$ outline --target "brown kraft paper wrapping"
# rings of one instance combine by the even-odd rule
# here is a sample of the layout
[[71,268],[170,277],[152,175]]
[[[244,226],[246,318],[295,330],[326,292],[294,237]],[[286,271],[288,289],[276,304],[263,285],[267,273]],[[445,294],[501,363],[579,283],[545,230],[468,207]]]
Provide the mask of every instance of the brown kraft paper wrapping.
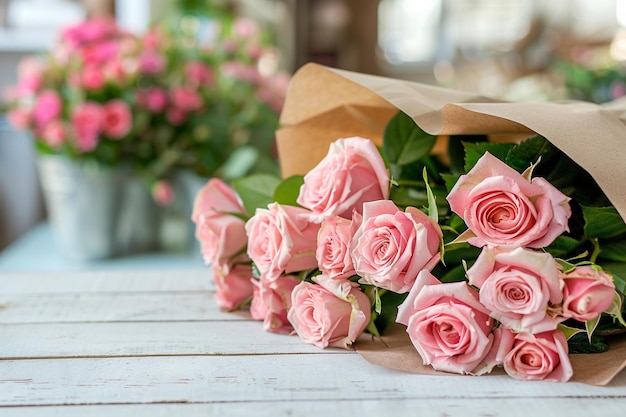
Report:
[[[326,154],[330,143],[341,137],[362,136],[381,144],[385,125],[399,109],[413,118],[420,127],[429,133],[442,136],[456,134],[487,134],[499,138],[542,135],[588,171],[600,186],[622,217],[626,220],[626,188],[621,183],[626,180],[626,100],[600,105],[581,102],[508,103],[464,92],[406,81],[339,70],[314,64],[306,64],[295,74],[290,85],[280,120],[281,128],[275,133],[283,177],[309,172]],[[364,334],[355,345],[357,351],[369,361],[375,364],[416,373],[440,374],[429,367],[424,366],[402,326],[394,326],[383,337],[388,347]],[[611,342],[609,351],[603,354],[571,355],[574,372],[573,381],[596,385],[607,385],[626,365],[626,337]]]

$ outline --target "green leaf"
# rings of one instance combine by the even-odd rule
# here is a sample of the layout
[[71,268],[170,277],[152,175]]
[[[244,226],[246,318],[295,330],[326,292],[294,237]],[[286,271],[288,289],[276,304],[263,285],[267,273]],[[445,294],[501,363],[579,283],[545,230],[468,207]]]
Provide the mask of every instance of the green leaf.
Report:
[[509,152],[516,144],[500,143],[478,142],[480,143],[464,143],[465,151],[465,171],[469,172],[483,155],[488,152],[504,162]]
[[568,236],[561,235],[555,239],[555,241],[546,248],[545,247],[546,251],[553,255],[555,257],[565,257],[571,254],[583,245],[583,242]]
[[428,134],[418,127],[413,120],[409,116],[402,112],[398,112],[387,125],[384,133],[383,148],[385,156],[391,165],[405,165],[416,161],[430,154],[430,152],[436,140],[436,136]]
[[444,173],[440,175],[443,179],[445,183],[446,188],[448,192],[452,190],[452,189],[460,178],[460,174],[455,174],[457,175],[451,174],[446,174]]
[[626,327],[626,322],[622,314],[622,305],[623,301],[621,295],[616,292],[614,295],[613,303],[611,305],[605,312],[607,314],[615,318],[622,325],[620,326]]
[[601,353],[607,351],[609,347],[604,338],[596,335],[592,336],[591,342],[587,339],[586,332],[583,331],[572,336],[568,341],[570,353]]
[[304,182],[304,177],[301,175],[295,175],[297,176],[292,176],[282,181],[277,187],[274,193],[274,200],[280,204],[287,205],[298,206],[297,200],[300,190],[300,189]]
[[626,233],[626,225],[614,207],[590,207],[582,206],[584,220],[585,220],[584,232],[589,237],[603,239],[611,238]]
[[571,327],[561,323],[556,327],[563,332],[567,340],[569,340],[573,336],[580,333],[584,332],[584,330],[583,329]]
[[425,167],[423,171],[423,175],[424,183],[426,188],[428,203],[428,216],[436,222],[438,222],[438,212],[435,197],[431,188],[428,181],[428,175]]
[[598,324],[600,320],[600,316],[599,314],[596,318],[585,321],[585,328],[588,338],[588,339],[591,344],[593,333],[598,325]]
[[378,314],[380,315],[382,310],[382,305],[378,287],[375,287],[374,295],[375,295],[374,311]]
[[506,157],[505,162],[511,167],[519,172],[523,172],[525,170],[532,164],[536,164],[540,156],[544,156],[554,151],[554,146],[544,138],[540,136],[536,136],[523,141],[518,145],[512,148]]
[[253,216],[257,208],[265,208],[274,201],[274,192],[281,180],[275,176],[264,174],[256,174],[251,176],[246,177],[233,181],[233,187],[239,195],[243,202],[245,208],[249,215]]
[[626,262],[626,240],[621,240],[613,242],[600,241],[600,245],[601,251],[598,258],[619,262]]
[[618,262],[609,262],[607,263],[602,263],[602,269],[606,272],[612,275],[614,284],[617,290],[622,294],[626,294],[626,263]]
[[453,173],[454,173],[458,176],[464,170],[465,164],[465,156],[464,143],[488,142],[488,137],[485,135],[453,135],[449,137],[448,146],[448,155],[450,162],[450,167]]

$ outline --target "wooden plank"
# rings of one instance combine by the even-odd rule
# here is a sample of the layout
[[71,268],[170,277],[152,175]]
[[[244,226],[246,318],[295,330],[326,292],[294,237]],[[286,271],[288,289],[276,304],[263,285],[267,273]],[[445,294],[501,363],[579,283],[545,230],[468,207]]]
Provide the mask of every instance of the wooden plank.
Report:
[[0,274],[0,294],[32,294],[67,293],[120,292],[177,291],[198,291],[214,289],[209,267],[195,269],[183,270],[138,270],[116,271],[106,270],[75,272],[27,273],[6,273]]
[[155,404],[68,406],[20,407],[0,408],[0,413],[4,417],[109,417],[138,416],[165,417],[174,416],[197,417],[211,415],[223,417],[270,417],[295,415],[301,417],[356,415],[363,417],[377,416],[433,415],[451,417],[517,417],[540,416],[596,417],[619,416],[626,407],[626,399],[550,398],[544,398],[539,401],[531,401],[527,398],[515,399],[484,398],[468,399],[463,398],[435,399],[370,399],[335,401],[322,401],[238,402],[199,404]]
[[248,317],[244,314],[236,314],[219,311],[213,292],[203,290],[191,292],[161,292],[139,293],[135,292],[119,293],[73,293],[29,294],[0,294],[0,323],[41,323],[131,321],[157,321],[161,320],[176,321],[209,320],[240,320]]
[[[264,331],[260,322],[254,321],[233,321],[229,322],[150,322],[86,323],[32,324],[0,325],[0,359],[123,356],[176,355],[221,355],[307,353],[323,353],[321,349],[304,343],[296,336],[280,335]],[[348,351],[336,349],[336,353],[345,353]]]
[[300,354],[296,355],[207,356],[55,359],[0,361],[0,406],[85,404],[184,403],[188,402],[219,403],[251,401],[266,402],[299,401],[382,400],[428,399],[448,402],[454,399],[482,398],[487,399],[535,399],[539,405],[546,398],[576,398],[605,397],[607,402],[626,399],[626,373],[620,374],[609,387],[589,386],[577,383],[527,382],[504,376],[491,375],[483,377],[418,375],[399,372],[371,365],[357,354]]

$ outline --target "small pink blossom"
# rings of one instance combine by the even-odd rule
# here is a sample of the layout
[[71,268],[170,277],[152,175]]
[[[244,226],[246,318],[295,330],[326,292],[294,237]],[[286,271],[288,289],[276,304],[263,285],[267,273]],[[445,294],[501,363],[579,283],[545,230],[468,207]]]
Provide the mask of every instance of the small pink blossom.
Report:
[[81,75],[81,83],[84,88],[88,90],[93,91],[101,89],[105,84],[106,81],[100,65],[86,65]]
[[167,63],[166,58],[162,55],[155,51],[150,50],[146,50],[140,55],[139,60],[139,71],[143,74],[152,75],[156,75],[161,73],[165,70]]
[[169,181],[165,180],[159,180],[152,186],[151,190],[153,198],[156,203],[161,206],[168,206],[174,201],[175,197],[175,192],[172,186]]
[[119,99],[113,99],[103,105],[102,130],[105,135],[113,139],[119,139],[125,136],[130,132],[132,125],[132,117],[131,110],[127,103]]
[[30,124],[32,116],[32,113],[23,109],[19,108],[15,108],[8,111],[7,116],[9,123],[14,127],[18,129],[22,129],[23,130],[28,128]]
[[80,104],[74,108],[71,118],[72,126],[75,132],[76,147],[79,151],[86,152],[94,150],[98,144],[99,136],[103,121],[103,111],[101,106],[97,103],[88,101]]
[[68,138],[68,128],[65,122],[58,120],[53,120],[44,126],[41,130],[41,137],[47,144],[53,148],[59,148],[62,144],[66,142]]
[[196,111],[201,109],[203,105],[203,101],[201,96],[196,91],[196,90],[189,87],[182,86],[172,88],[170,93],[172,102],[174,107],[186,112],[191,112]]
[[60,116],[63,104],[61,98],[57,92],[52,90],[45,90],[40,94],[35,103],[33,111],[33,118],[37,127],[41,127]]
[[198,60],[194,60],[187,63],[186,64],[184,69],[187,80],[191,85],[196,86],[210,85],[214,83],[214,75],[212,69],[208,65],[201,61]]

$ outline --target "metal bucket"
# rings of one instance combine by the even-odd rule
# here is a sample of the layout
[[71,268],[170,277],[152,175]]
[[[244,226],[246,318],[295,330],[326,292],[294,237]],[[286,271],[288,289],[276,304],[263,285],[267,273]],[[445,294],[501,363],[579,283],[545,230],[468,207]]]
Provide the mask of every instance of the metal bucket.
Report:
[[78,163],[61,156],[46,155],[39,158],[38,163],[39,172],[50,224],[57,244],[63,254],[69,258],[80,260],[92,260],[112,257],[117,254],[116,229],[121,206],[120,187],[126,174],[126,169],[105,167],[96,163]]

